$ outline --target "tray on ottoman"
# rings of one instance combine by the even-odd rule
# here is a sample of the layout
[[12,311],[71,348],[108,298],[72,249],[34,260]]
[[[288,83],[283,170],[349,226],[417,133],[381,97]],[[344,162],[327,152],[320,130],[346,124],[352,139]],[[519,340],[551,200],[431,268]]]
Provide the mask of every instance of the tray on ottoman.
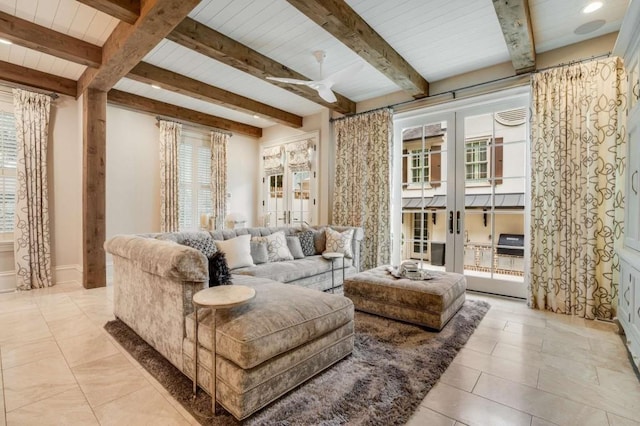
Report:
[[388,265],[379,267],[359,273],[345,280],[344,285],[344,295],[352,300],[356,310],[370,313],[435,329],[441,330],[451,318],[460,308],[465,301],[466,279],[462,274],[433,271],[428,271],[433,279],[427,280],[415,280],[404,278],[396,278],[388,272]]

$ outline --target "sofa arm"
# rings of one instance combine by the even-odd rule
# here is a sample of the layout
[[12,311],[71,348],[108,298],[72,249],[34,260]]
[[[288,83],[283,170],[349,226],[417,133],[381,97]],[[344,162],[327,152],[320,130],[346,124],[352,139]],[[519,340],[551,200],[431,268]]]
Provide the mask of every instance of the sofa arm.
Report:
[[166,241],[134,235],[118,235],[106,241],[104,245],[105,250],[110,254],[131,260],[145,272],[178,281],[203,282],[208,280],[208,262],[206,256],[196,249],[178,244],[172,241]]

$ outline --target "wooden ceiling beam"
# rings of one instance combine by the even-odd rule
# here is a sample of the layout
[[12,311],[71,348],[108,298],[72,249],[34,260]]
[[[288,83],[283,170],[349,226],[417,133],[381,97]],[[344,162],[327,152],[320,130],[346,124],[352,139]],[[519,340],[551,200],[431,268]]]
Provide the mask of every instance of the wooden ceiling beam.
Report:
[[177,43],[230,66],[282,88],[330,109],[344,114],[355,113],[355,103],[342,95],[336,93],[337,103],[329,103],[322,99],[315,90],[305,86],[287,84],[266,80],[266,77],[281,77],[308,80],[306,76],[302,75],[246,46],[190,18],[185,18],[166,38]]
[[122,77],[126,76],[135,65],[179,24],[199,2],[199,0],[144,0],[141,4],[140,18],[132,25],[123,22],[119,23],[103,46],[103,58],[102,65],[97,69],[88,68],[83,74],[78,82],[78,97],[82,94],[86,88],[91,88],[104,91],[110,90]]
[[257,114],[281,124],[296,128],[302,127],[303,121],[302,117],[248,98],[173,72],[147,63],[141,62],[132,69],[126,78],[149,84],[156,84],[164,89],[245,113],[253,115]]
[[343,0],[286,0],[293,6],[352,50],[409,94],[416,98],[428,96],[429,83],[361,17]]
[[0,37],[10,41],[15,44],[76,63],[90,67],[100,67],[102,59],[102,48],[84,41],[16,17],[0,11]]
[[535,70],[536,66],[536,59],[535,46],[529,9],[528,0],[493,0],[493,4],[507,45],[516,74],[521,74]]
[[79,2],[129,24],[134,24],[140,16],[140,0],[76,0]]
[[231,132],[238,133],[257,138],[262,137],[262,129],[258,127],[214,116],[208,114],[144,97],[117,90],[109,90],[107,98],[108,102],[114,104],[156,115],[164,116],[205,126],[225,130]]
[[76,81],[20,66],[6,62],[0,60],[0,80],[21,85],[32,87],[43,90],[76,97]]

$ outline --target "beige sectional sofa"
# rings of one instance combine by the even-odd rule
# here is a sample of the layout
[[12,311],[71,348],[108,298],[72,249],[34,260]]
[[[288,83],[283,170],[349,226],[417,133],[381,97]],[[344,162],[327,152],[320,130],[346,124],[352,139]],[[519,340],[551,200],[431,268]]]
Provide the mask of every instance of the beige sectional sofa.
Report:
[[[238,343],[237,350],[217,350],[217,400],[238,419],[245,418],[294,387],[351,353],[353,346],[353,303],[346,297],[320,292],[331,287],[331,262],[318,254],[300,259],[263,264],[231,271],[233,283],[247,285],[256,289],[256,298],[246,305],[216,312],[216,348],[225,348],[225,341]],[[119,235],[107,241],[104,249],[113,256],[114,314],[184,373],[193,377],[193,294],[208,286],[208,259],[198,250],[179,243],[188,234]],[[211,354],[207,352],[211,334],[207,323],[210,319],[205,311],[199,311],[200,323],[198,338],[200,345],[198,375],[200,386],[209,390]],[[291,236],[300,230],[294,228],[248,228],[231,231],[212,232],[213,239],[229,239],[242,234],[265,235],[279,231]],[[345,273],[347,277],[357,272],[363,229],[354,227],[353,259],[345,259]],[[335,276],[336,286],[343,280],[338,259]],[[345,227],[331,227],[338,231],[349,229]],[[320,236],[316,242],[320,250],[322,242]],[[259,346],[262,352],[251,355]]]

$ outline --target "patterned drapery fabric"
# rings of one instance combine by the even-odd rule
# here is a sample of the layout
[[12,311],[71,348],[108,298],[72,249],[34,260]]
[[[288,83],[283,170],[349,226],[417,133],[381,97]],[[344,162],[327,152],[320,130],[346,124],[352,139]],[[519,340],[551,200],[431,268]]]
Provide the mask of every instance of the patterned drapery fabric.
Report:
[[182,124],[164,120],[159,120],[160,132],[160,168],[161,180],[160,184],[161,208],[161,232],[176,232],[179,228],[179,178],[178,163],[179,145],[181,138]]
[[333,214],[333,222],[340,225],[359,226],[364,229],[364,239],[362,244],[361,269],[370,269],[390,262],[390,202],[392,151],[392,114],[389,108],[334,121],[334,131],[336,146],[336,163]]
[[624,172],[626,136],[625,110],[626,105],[625,73],[619,57],[556,68],[534,75],[532,83],[532,110],[531,143],[532,148],[531,199],[531,262],[529,286],[529,304],[533,307],[590,319],[611,319],[616,315],[619,266],[614,247],[623,237]]
[[229,136],[226,132],[211,131],[211,177],[213,214],[215,218],[215,229],[223,229],[227,208],[227,147]]
[[54,286],[51,269],[50,232],[47,171],[47,159],[48,131],[51,100],[50,96],[17,89],[13,89],[16,126],[17,152],[16,174],[17,178],[17,187],[14,226],[14,246],[17,289],[22,290]]
[[287,144],[285,149],[287,154],[287,162],[289,170],[293,172],[302,172],[311,170],[311,160],[310,156],[311,140],[306,140]]
[[278,174],[282,174],[284,172],[283,149],[282,145],[272,147],[263,149],[263,165],[265,176],[269,176]]

